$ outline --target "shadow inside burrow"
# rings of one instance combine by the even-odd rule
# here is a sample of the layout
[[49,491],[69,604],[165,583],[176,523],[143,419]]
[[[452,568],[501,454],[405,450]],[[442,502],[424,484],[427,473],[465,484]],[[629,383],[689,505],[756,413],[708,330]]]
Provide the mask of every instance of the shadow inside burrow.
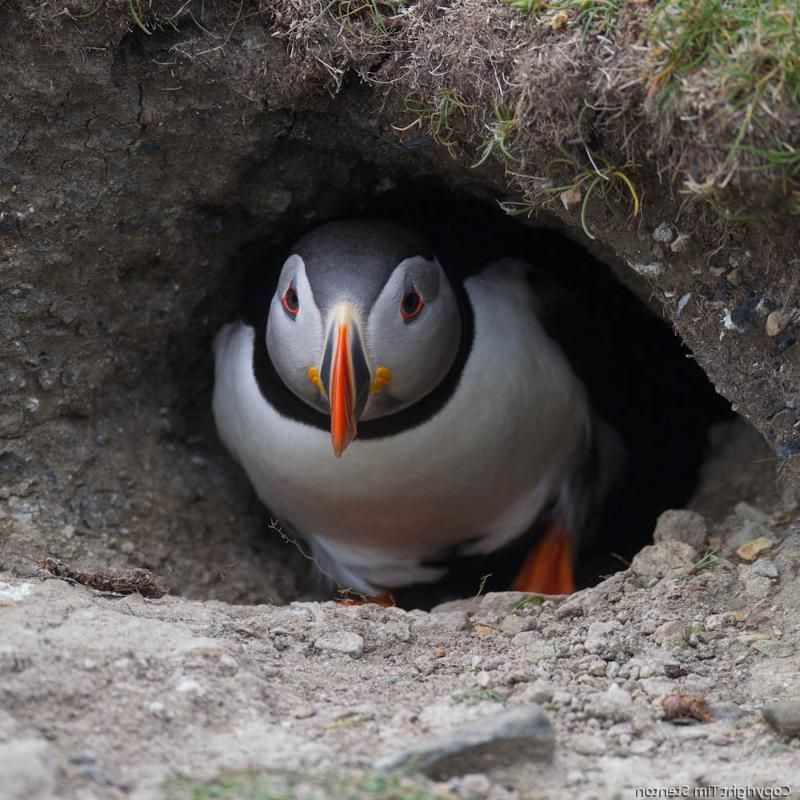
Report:
[[[621,568],[650,540],[657,516],[665,509],[685,507],[694,492],[707,447],[709,427],[732,416],[728,402],[721,398],[669,325],[617,279],[611,269],[558,229],[507,216],[495,201],[481,192],[456,191],[435,180],[420,179],[389,187],[383,182],[375,182],[380,188],[350,204],[341,216],[391,219],[413,225],[429,239],[440,261],[453,280],[462,280],[504,257],[519,257],[533,264],[543,291],[558,301],[543,317],[546,329],[559,344],[587,388],[595,413],[619,432],[627,452],[625,468],[596,522],[594,536],[580,545],[576,573],[579,588],[592,585]],[[310,225],[301,220],[289,221],[282,240],[253,239],[232,256],[227,287],[219,300],[223,307],[254,322],[266,313],[282,263],[298,234],[327,220],[321,218]],[[392,593],[398,605],[409,608],[429,608],[443,601],[508,588],[529,549],[541,533],[541,525],[512,545],[493,555],[458,559],[448,578],[436,584],[407,587]],[[208,429],[211,379],[195,399],[192,424]],[[313,566],[301,559],[306,594],[314,595]],[[238,283],[238,301],[230,288]]]

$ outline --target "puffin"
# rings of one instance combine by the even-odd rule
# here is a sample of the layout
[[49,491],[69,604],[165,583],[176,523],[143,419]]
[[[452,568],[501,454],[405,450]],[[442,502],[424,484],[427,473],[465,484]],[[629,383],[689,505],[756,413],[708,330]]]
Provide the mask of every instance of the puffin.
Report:
[[214,341],[213,413],[220,440],[243,468],[259,498],[286,531],[309,545],[319,575],[335,587],[388,605],[402,588],[441,582],[461,559],[481,562],[503,551],[517,554],[510,590],[564,595],[575,590],[574,569],[577,542],[590,533],[599,509],[618,475],[622,455],[618,435],[593,412],[585,386],[544,324],[547,291],[537,290],[528,261],[505,257],[469,274],[445,267],[420,231],[398,222],[376,219],[344,219],[323,224],[300,236],[272,277],[267,297],[256,299],[256,313],[223,326]]

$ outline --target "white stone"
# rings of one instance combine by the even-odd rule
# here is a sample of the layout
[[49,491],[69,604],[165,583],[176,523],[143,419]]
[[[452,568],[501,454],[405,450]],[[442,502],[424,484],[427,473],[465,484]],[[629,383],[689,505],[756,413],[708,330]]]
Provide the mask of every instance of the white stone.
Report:
[[363,654],[364,646],[364,640],[362,636],[354,632],[346,631],[339,631],[325,634],[316,639],[313,646],[318,650],[345,654],[353,658],[358,658]]

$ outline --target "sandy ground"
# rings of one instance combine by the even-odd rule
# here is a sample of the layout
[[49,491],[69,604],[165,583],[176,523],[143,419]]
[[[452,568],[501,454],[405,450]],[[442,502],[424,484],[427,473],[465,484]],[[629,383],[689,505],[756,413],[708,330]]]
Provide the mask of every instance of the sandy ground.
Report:
[[[800,695],[800,532],[784,512],[766,513],[745,502],[725,519],[727,538],[710,558],[682,540],[698,536],[698,517],[680,516],[661,528],[658,544],[644,549],[628,570],[569,598],[547,600],[513,593],[493,594],[440,606],[431,613],[320,603],[249,606],[169,597],[113,596],[60,580],[0,576],[0,795],[5,800],[48,798],[298,798],[302,797],[467,798],[629,798],[651,796],[657,787],[690,793],[659,796],[732,797],[768,787],[777,796],[800,797],[800,752],[798,707],[791,702]],[[411,788],[358,792],[330,786],[331,775],[375,776],[375,766],[436,735],[458,741],[460,724],[531,704],[541,706],[552,724],[553,754],[548,759],[522,746],[502,763],[492,756],[498,741],[458,766],[442,768],[435,782],[413,776]],[[218,781],[228,771],[279,769],[299,771],[316,789],[246,789],[236,780]],[[677,693],[699,696],[675,701],[691,718],[666,719],[664,698]],[[747,546],[762,537],[763,553],[748,563]],[[763,710],[775,702],[778,730],[764,719]]]

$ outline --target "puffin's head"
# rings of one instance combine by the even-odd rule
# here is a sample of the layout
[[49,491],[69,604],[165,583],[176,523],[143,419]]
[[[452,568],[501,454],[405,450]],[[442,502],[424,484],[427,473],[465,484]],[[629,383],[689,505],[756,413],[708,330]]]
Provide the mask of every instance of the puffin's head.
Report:
[[387,222],[353,220],[326,224],[301,237],[284,263],[271,304],[266,327],[266,343],[269,356],[280,378],[293,393],[310,406],[329,415],[334,453],[339,457],[357,433],[357,422],[393,414],[425,397],[445,377],[458,352],[462,329],[458,304],[447,277],[427,244],[412,230]]

